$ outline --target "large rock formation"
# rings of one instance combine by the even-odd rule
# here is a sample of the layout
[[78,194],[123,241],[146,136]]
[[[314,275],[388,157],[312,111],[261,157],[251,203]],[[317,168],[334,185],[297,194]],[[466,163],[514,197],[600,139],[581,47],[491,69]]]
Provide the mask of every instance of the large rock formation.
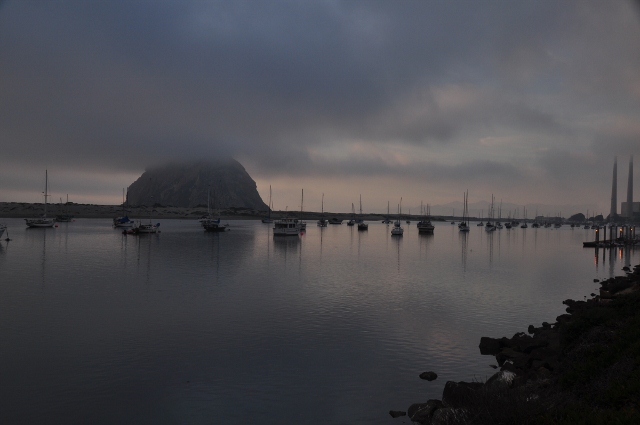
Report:
[[147,169],[129,188],[127,199],[130,205],[141,205],[160,204],[166,206],[184,207],[188,208],[207,205],[209,189],[211,194],[210,200],[212,208],[226,209],[231,208],[247,208],[265,212],[268,208],[258,194],[255,181],[251,178],[240,163],[232,159],[217,161],[204,161],[172,163]]

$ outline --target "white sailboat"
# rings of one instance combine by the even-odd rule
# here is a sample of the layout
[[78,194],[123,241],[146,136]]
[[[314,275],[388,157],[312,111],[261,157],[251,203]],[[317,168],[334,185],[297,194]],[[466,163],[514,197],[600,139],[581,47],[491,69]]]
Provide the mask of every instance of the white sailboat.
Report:
[[47,217],[47,204],[48,192],[48,173],[45,169],[45,180],[44,203],[44,212],[43,216],[39,218],[29,219],[25,219],[27,227],[34,228],[44,228],[53,227],[55,223],[55,219]]

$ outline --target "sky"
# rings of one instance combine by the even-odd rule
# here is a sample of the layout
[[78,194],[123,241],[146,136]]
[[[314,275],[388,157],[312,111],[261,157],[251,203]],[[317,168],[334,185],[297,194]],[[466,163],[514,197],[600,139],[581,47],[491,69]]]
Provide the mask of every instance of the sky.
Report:
[[[347,212],[362,199],[364,212],[395,211],[402,197],[403,212],[418,213],[421,203],[437,206],[460,204],[467,189],[471,206],[496,200],[545,213],[610,212],[613,160],[618,156],[618,205],[626,199],[628,162],[633,153],[640,163],[640,5],[632,1],[454,1],[357,0],[269,1],[142,0],[48,1],[0,0],[0,202],[42,202],[46,169],[53,203],[63,198],[77,203],[121,204],[123,190],[142,174],[146,167],[170,161],[232,156],[245,166],[266,203],[271,185],[274,209],[299,210],[304,188],[304,210],[320,210],[324,192],[324,211]],[[638,177],[633,198],[640,201]]]

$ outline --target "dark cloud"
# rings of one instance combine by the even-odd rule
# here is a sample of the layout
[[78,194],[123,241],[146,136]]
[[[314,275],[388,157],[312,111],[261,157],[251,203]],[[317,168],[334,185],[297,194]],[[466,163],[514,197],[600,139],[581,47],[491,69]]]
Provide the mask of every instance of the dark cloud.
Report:
[[[422,176],[444,182],[474,174],[495,182],[583,176],[584,161],[576,161],[567,151],[606,155],[613,143],[617,151],[634,150],[639,131],[630,124],[640,116],[640,28],[634,4],[621,1],[516,2],[328,1],[303,2],[169,1],[0,2],[0,130],[3,135],[1,164],[12,163],[35,169],[50,166],[86,171],[137,173],[149,165],[172,159],[233,156],[250,164],[261,176],[342,174],[367,176],[378,173],[416,178]],[[351,147],[411,148],[412,162],[402,168],[383,155],[361,155]],[[485,153],[473,145],[480,139],[494,137],[515,141],[497,155]],[[547,152],[528,165],[521,157],[526,149]],[[319,158],[317,152],[336,151],[343,145],[342,153]],[[465,152],[478,151],[474,159]]]

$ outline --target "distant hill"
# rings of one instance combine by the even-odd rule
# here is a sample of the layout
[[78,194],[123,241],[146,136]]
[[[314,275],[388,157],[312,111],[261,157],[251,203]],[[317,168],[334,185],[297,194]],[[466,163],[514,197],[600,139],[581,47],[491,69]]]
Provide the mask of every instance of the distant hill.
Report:
[[199,205],[207,207],[207,195],[210,188],[211,193],[211,208],[248,208],[264,212],[269,209],[257,192],[256,184],[240,163],[232,159],[218,161],[175,162],[147,169],[129,188],[127,198],[130,205],[142,205],[159,204],[165,206],[192,208]]

